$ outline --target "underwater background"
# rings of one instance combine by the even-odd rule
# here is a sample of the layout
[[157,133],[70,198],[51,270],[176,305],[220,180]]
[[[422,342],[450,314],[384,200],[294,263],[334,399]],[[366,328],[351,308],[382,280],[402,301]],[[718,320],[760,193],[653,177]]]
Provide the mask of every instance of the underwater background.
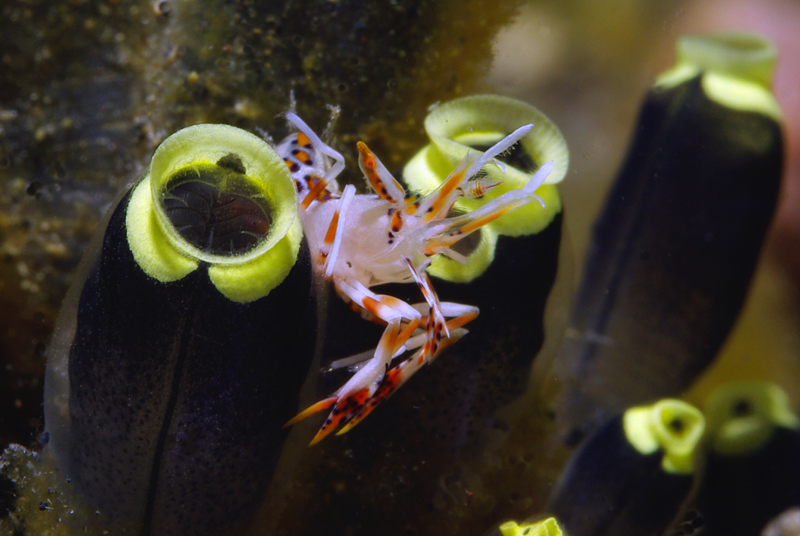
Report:
[[[494,93],[520,99],[541,109],[562,131],[572,154],[569,171],[559,187],[564,207],[563,218],[573,261],[559,259],[560,294],[555,307],[564,319],[570,306],[569,281],[575,285],[591,275],[582,273],[594,223],[630,142],[643,94],[674,60],[674,45],[678,36],[736,29],[760,33],[774,42],[780,53],[772,87],[785,116],[785,164],[780,202],[742,313],[713,366],[683,396],[699,406],[713,387],[732,379],[766,379],[784,388],[796,413],[800,402],[800,81],[790,58],[800,52],[800,38],[793,34],[800,20],[800,5],[792,1],[746,2],[555,2],[416,1],[368,2],[328,1],[295,3],[146,1],[60,2],[9,0],[0,9],[7,28],[0,37],[0,308],[0,444],[33,445],[42,427],[42,392],[46,349],[70,279],[94,231],[122,187],[140,175],[155,147],[168,135],[185,126],[202,122],[227,123],[280,140],[289,130],[278,114],[288,109],[293,91],[299,114],[311,124],[323,126],[329,118],[328,103],[342,106],[334,131],[334,144],[352,164],[357,140],[366,141],[392,171],[399,170],[426,141],[422,123],[431,104],[475,93]],[[523,460],[551,483],[564,464],[563,453],[539,461]],[[342,181],[361,184],[354,166],[348,167]]]

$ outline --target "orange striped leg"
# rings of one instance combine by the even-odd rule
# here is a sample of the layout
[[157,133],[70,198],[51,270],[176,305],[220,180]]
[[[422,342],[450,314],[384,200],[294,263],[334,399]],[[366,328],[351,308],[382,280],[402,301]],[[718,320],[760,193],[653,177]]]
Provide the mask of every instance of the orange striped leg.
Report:
[[303,210],[307,210],[311,203],[315,200],[324,200],[325,196],[324,192],[328,184],[328,182],[323,178],[316,177],[317,179],[316,183],[312,186],[300,205]]
[[443,218],[451,209],[458,197],[463,194],[463,189],[460,188],[461,184],[470,177],[465,174],[474,159],[469,154],[434,192],[425,197],[415,209],[424,224],[435,220]]
[[[479,312],[477,308],[472,306],[465,306],[448,302],[443,302],[442,305],[445,316],[454,316],[445,323],[450,336],[443,339],[438,346],[437,351],[430,355],[420,354],[418,357],[425,361],[432,361],[441,351],[441,345],[453,337],[452,332],[462,327],[476,318]],[[413,336],[405,343],[405,347],[410,350],[424,346],[429,339],[429,333],[426,331],[418,335]],[[420,320],[426,324],[429,322],[429,317],[427,315]],[[451,309],[453,306],[457,308],[457,312]]]
[[359,159],[359,166],[373,189],[378,194],[380,198],[394,204],[400,203],[405,197],[405,191],[398,181],[394,178],[377,157],[372,153],[364,142],[358,141],[357,147],[360,154]]
[[[406,382],[429,361],[421,359],[425,348],[421,348],[410,357],[387,371],[374,393],[361,407],[358,411],[336,434],[341,435],[352,429],[371,413],[378,405],[387,399],[401,386]],[[450,336],[442,341],[433,357],[459,340],[468,331],[461,328],[453,328]]]
[[451,224],[437,235],[426,240],[425,245],[424,254],[427,256],[442,252],[469,234],[493,221],[507,213],[529,202],[529,198],[524,198],[515,200],[493,208],[493,210],[480,213],[476,211],[468,214],[451,219]]
[[423,349],[422,360],[428,360],[430,356],[435,354],[443,337],[449,337],[449,333],[438,297],[432,287],[428,275],[424,272],[420,274],[409,258],[404,257],[403,260],[413,276],[425,299],[429,306],[429,316],[426,329],[427,339]]
[[319,246],[319,255],[318,262],[323,267],[326,277],[331,277],[333,272],[341,243],[347,212],[355,194],[355,187],[351,185],[346,186],[337,206],[322,242]]
[[[389,323],[375,351],[374,355],[336,394],[313,405],[300,413],[286,424],[293,424],[313,414],[333,407],[332,411],[311,443],[316,443],[328,435],[340,425],[349,421],[371,397],[379,385],[395,354],[401,349],[417,328],[421,316],[417,310],[402,301],[390,296],[375,294],[359,283],[350,284],[343,280],[334,279],[334,283],[340,291],[371,314]],[[405,319],[408,323],[402,326]]]

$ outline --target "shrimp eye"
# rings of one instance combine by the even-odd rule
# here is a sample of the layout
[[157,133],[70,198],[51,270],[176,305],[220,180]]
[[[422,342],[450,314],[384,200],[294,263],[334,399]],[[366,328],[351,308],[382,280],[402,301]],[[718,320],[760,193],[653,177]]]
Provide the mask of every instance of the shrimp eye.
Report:
[[238,302],[249,302],[263,297],[282,282],[296,261],[302,238],[302,227],[298,216],[294,183],[283,160],[272,147],[256,136],[237,128],[224,125],[197,125],[182,130],[167,138],[156,151],[149,167],[131,194],[126,217],[128,243],[138,265],[148,275],[164,283],[181,279],[196,269],[201,262],[208,265],[208,273],[213,285],[228,298]]
[[234,255],[246,252],[258,245],[267,235],[271,225],[271,207],[242,177],[246,171],[240,159],[232,153],[222,158],[215,164],[207,164],[196,166],[190,170],[184,169],[173,175],[167,183],[163,202],[167,216],[179,234],[190,244],[207,253],[215,255]]

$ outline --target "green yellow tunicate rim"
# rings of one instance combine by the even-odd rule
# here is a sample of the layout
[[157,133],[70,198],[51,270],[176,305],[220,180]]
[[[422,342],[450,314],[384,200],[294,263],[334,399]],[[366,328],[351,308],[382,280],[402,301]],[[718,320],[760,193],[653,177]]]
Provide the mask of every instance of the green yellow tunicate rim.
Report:
[[[533,122],[534,127],[520,142],[526,152],[538,166],[552,160],[556,163],[554,169],[536,193],[543,198],[547,197],[544,209],[537,203],[531,203],[500,218],[490,225],[498,234],[518,236],[536,233],[544,229],[561,209],[560,197],[553,185],[563,180],[569,166],[569,152],[563,136],[556,126],[538,109],[519,100],[495,95],[476,95],[447,102],[439,105],[430,112],[425,121],[425,129],[432,142],[410,160],[403,170],[404,181],[416,192],[427,193],[432,192],[469,153],[477,155],[482,153],[469,145],[478,143],[488,145],[495,143],[520,126]],[[506,164],[504,174],[499,167],[488,166],[484,169],[490,177],[502,183],[480,199],[461,199],[456,206],[465,211],[472,211],[506,192],[524,187],[535,171],[527,173]]]
[[[470,255],[466,266],[449,259],[435,258],[429,271],[432,275],[449,281],[466,282],[473,280],[486,270],[494,258],[494,245],[499,235],[520,236],[535,234],[545,229],[562,209],[561,200],[555,185],[565,177],[569,163],[569,153],[564,138],[556,126],[538,109],[519,100],[495,95],[475,95],[440,104],[430,112],[425,121],[425,129],[431,141],[410,160],[403,170],[404,180],[415,193],[428,194],[437,188],[441,183],[469,153],[478,156],[481,152],[471,146],[491,146],[522,125],[533,123],[534,127],[520,142],[524,151],[538,167],[551,160],[555,163],[554,169],[535,193],[544,201],[544,208],[538,201],[534,201],[503,216],[483,228],[482,246],[493,246],[480,248]],[[502,184],[478,199],[460,199],[456,205],[456,210],[471,212],[506,192],[524,187],[536,170],[526,172],[506,164],[504,174],[498,166],[487,166],[484,170],[491,178]]]
[[506,522],[499,526],[499,530],[502,536],[562,536],[564,533],[561,527],[555,517],[550,517],[534,523],[520,525],[513,521]]
[[623,430],[628,441],[641,455],[650,455],[660,450],[663,451],[662,468],[666,473],[691,474],[694,470],[694,462],[695,450],[703,435],[705,428],[705,420],[702,413],[692,405],[676,399],[664,399],[650,406],[640,406],[628,409],[623,416]]
[[[297,212],[295,189],[287,167],[275,150],[259,137],[232,126],[215,124],[202,124],[183,129],[170,136],[158,147],[148,168],[132,192],[126,218],[128,242],[135,260],[147,275],[165,283],[181,279],[197,268],[199,262],[208,263],[210,280],[229,299],[239,302],[248,302],[266,295],[286,277],[296,261],[302,239],[302,229]],[[271,225],[266,237],[252,249],[237,255],[217,255],[202,251],[185,240],[172,225],[162,203],[166,185],[173,175],[199,165],[211,165],[232,154],[238,157],[246,171],[243,177],[271,209]]]
[[768,442],[779,427],[800,431],[800,418],[792,411],[789,398],[783,389],[771,382],[749,380],[728,383],[717,388],[706,399],[704,409],[708,420],[711,449],[716,453],[725,456],[744,456],[758,451]]
[[669,89],[703,73],[701,83],[707,98],[732,109],[761,113],[777,120],[782,119],[782,112],[770,89],[777,56],[777,49],[771,41],[757,34],[737,32],[730,32],[701,36],[684,36],[678,39],[676,46],[676,61],[674,66],[660,75],[656,82],[656,87]]

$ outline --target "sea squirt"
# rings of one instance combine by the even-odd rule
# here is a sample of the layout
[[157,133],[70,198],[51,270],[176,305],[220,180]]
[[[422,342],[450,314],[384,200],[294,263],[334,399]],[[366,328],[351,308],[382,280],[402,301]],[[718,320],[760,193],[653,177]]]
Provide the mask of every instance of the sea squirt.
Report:
[[299,391],[313,356],[315,317],[312,274],[296,208],[294,187],[282,158],[259,137],[225,125],[198,125],[174,133],[159,146],[149,167],[113,210],[106,228],[84,260],[83,273],[64,306],[49,355],[45,397],[45,434],[50,437],[43,454],[54,458],[66,486],[96,515],[71,522],[121,535],[240,534],[268,485],[286,436],[283,424],[296,411]]
[[680,400],[664,399],[652,405],[630,408],[606,423],[587,439],[573,457],[550,497],[545,511],[560,520],[571,536],[593,536],[610,535],[642,536],[665,533],[691,491],[697,471],[697,451],[702,450],[702,441],[706,420],[699,410]]
[[595,227],[582,281],[573,309],[570,333],[554,373],[564,385],[558,411],[563,437],[573,445],[612,416],[633,405],[682,394],[715,357],[740,310],[775,209],[782,169],[783,143],[780,108],[769,88],[777,54],[774,45],[760,36],[739,33],[684,37],[678,40],[676,65],[662,74],[645,96],[630,149]]
[[790,399],[782,387],[769,382],[752,380],[724,383],[709,394],[703,407],[709,422],[708,446],[705,467],[694,504],[698,514],[704,521],[703,534],[741,536],[760,533],[769,521],[785,510],[800,508],[800,418],[792,408]]

